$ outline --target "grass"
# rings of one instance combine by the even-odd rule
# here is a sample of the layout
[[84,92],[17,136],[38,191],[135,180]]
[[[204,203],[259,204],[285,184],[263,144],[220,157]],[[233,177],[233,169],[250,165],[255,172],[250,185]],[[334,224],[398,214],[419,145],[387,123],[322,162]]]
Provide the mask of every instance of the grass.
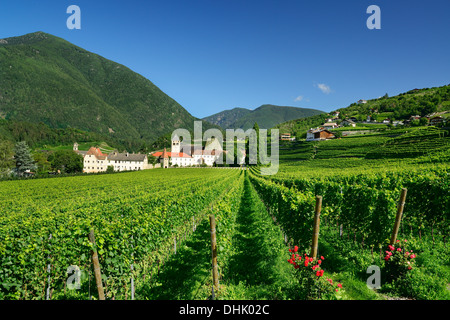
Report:
[[[321,229],[321,233],[319,241],[319,253],[325,256],[324,267],[328,273],[332,274],[333,279],[342,282],[346,293],[346,299],[355,300],[413,299],[422,300],[450,300],[450,292],[447,287],[450,282],[450,250],[441,239],[437,239],[434,243],[430,236],[424,236],[420,239],[410,235],[399,235],[400,239],[408,239],[408,248],[413,248],[418,257],[410,277],[406,283],[389,284],[385,282],[384,261],[380,256],[380,249],[374,248],[373,253],[369,246],[364,246],[360,243],[346,237],[339,238],[337,230],[333,230],[328,226],[324,225]],[[366,281],[372,275],[366,271],[370,265],[380,266],[381,272],[381,289],[373,290],[367,287]]]
[[245,182],[241,205],[236,222],[238,226],[233,242],[236,252],[230,259],[230,267],[224,274],[224,282],[227,290],[220,298],[229,299],[289,299],[295,287],[292,269],[286,262],[288,255],[288,250],[283,240],[283,236],[280,230],[273,222],[250,182],[247,178]]

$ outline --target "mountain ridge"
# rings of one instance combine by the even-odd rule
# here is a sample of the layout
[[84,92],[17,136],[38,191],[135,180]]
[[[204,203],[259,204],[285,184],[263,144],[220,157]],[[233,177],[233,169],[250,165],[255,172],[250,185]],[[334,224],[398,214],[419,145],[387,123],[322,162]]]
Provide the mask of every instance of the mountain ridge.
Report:
[[[16,37],[0,39],[0,118],[17,121],[30,121],[36,123],[42,122],[53,128],[75,128],[86,131],[99,133],[131,144],[150,143],[177,128],[193,129],[194,121],[199,120],[149,80],[125,66],[86,50],[56,36],[39,31]],[[217,127],[204,122],[204,128]]]
[[246,130],[253,127],[255,121],[261,129],[269,129],[280,123],[295,119],[302,118],[324,113],[323,111],[317,109],[286,106],[280,106],[269,104],[264,104],[253,110],[242,108],[236,108],[225,110],[202,119],[206,121],[220,126],[224,129],[236,129],[240,128]]

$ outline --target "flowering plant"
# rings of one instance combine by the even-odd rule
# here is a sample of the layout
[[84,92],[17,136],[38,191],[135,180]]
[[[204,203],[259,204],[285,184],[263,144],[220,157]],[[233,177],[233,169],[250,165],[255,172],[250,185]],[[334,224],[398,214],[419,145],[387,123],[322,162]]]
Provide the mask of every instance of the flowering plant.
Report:
[[298,246],[296,246],[292,249],[288,249],[291,255],[288,261],[297,271],[301,290],[304,298],[309,300],[318,299],[336,299],[340,298],[340,292],[343,286],[339,283],[333,283],[333,280],[328,278],[324,279],[324,271],[321,266],[324,259],[323,255],[319,259],[310,257],[305,253],[302,255],[298,254]]
[[397,239],[394,245],[389,244],[385,252],[386,256],[384,257],[385,263],[386,274],[388,282],[390,282],[395,279],[404,276],[408,271],[412,269],[415,261],[416,255],[412,250],[407,250],[405,247],[407,240],[406,239],[402,241]]

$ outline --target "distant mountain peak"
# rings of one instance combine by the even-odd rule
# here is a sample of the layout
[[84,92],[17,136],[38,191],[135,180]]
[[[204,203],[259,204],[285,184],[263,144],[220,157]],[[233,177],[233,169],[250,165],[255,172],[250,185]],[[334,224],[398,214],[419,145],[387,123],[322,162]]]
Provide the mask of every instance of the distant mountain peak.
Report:
[[44,32],[40,31],[39,31],[31,33],[25,35],[0,39],[0,45],[10,45],[25,44],[29,44],[41,41],[48,39],[53,36]]
[[280,106],[269,104],[265,104],[253,110],[242,108],[235,108],[230,110],[226,110],[202,119],[214,124],[220,126],[224,129],[236,129],[241,128],[246,130],[252,127],[256,121],[261,129],[269,129],[280,123],[294,119],[306,117],[323,113],[324,112],[316,109],[311,109],[288,106]]

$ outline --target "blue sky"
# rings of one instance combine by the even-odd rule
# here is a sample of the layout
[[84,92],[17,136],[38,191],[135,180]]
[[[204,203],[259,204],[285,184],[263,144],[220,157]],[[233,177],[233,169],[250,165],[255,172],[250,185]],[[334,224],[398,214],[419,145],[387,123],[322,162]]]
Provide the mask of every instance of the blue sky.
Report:
[[[387,93],[392,96],[411,89],[446,85],[450,83],[450,0],[415,1],[389,0],[302,1],[298,0],[224,0],[116,1],[86,0],[29,1],[16,0],[0,2],[0,39],[38,31],[43,31],[63,38],[81,47],[124,65],[146,77],[195,116],[200,118],[234,107],[256,108],[263,104],[271,104],[313,108],[329,111],[344,107],[360,99],[376,98]],[[81,30],[68,30],[66,8],[71,5],[78,5],[81,10]],[[378,5],[381,10],[381,30],[369,30],[365,23],[370,16],[366,11],[370,5]]]

